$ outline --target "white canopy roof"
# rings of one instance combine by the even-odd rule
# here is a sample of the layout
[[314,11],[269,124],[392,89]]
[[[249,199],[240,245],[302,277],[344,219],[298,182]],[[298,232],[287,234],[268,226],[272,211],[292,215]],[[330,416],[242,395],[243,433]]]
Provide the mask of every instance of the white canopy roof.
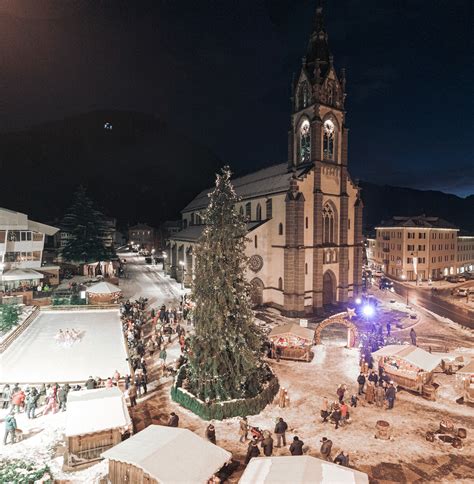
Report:
[[367,474],[345,467],[338,465],[310,456],[281,456],[277,457],[261,457],[251,459],[238,484],[347,484],[368,484],[369,480]]
[[117,286],[108,282],[102,281],[98,283],[97,283],[86,289],[87,294],[88,293],[97,294],[114,294],[120,292],[122,292],[120,288]]
[[24,268],[20,269],[18,268],[16,269],[12,269],[7,271],[1,276],[1,280],[6,281],[12,281],[33,280],[38,280],[44,278],[43,274],[40,273],[32,269]]
[[297,324],[293,323],[287,323],[282,325],[274,327],[269,334],[269,338],[282,336],[287,335],[291,335],[299,337],[310,341],[314,340],[315,331],[301,326]]
[[474,374],[474,360],[472,360],[472,361],[460,369],[455,373],[459,374]]
[[422,349],[412,345],[388,345],[371,354],[375,358],[387,356],[392,356],[400,358],[417,367],[425,371],[433,371],[440,363],[443,357],[430,354]]
[[72,391],[68,392],[66,429],[65,433],[66,437],[88,434],[118,428],[124,430],[131,425],[131,421],[126,403],[122,393],[120,389],[116,387],[92,390]]
[[187,429],[150,425],[145,429],[103,453],[102,457],[131,464],[142,469],[161,484],[186,484],[190,483],[197,484],[201,483],[206,484],[210,477],[232,458],[231,453],[211,443]]

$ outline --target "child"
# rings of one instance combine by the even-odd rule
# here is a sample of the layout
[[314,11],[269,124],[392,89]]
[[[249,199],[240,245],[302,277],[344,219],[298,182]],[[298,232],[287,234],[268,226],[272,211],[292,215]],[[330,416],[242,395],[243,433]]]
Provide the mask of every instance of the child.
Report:
[[350,402],[351,407],[357,407],[358,398],[355,394],[351,396],[351,404]]

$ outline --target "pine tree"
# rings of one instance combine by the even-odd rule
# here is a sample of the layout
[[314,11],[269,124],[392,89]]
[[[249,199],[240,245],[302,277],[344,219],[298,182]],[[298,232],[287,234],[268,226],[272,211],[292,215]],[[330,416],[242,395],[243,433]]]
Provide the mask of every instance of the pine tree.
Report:
[[218,401],[255,396],[260,390],[267,373],[266,367],[262,364],[261,357],[262,336],[254,324],[249,299],[249,285],[244,278],[248,260],[245,255],[246,235],[246,226],[243,216],[236,211],[235,205],[239,200],[230,181],[231,171],[225,166],[221,175],[217,175],[215,188],[210,195],[210,200],[204,219],[206,226],[196,249],[195,279],[193,285],[192,297],[196,305],[195,312],[196,331],[191,344],[187,375],[190,393],[205,401]]
[[79,187],[74,195],[73,202],[69,210],[64,217],[61,225],[61,229],[70,234],[70,238],[61,252],[62,257],[68,261],[85,263],[108,260],[112,254],[104,246],[102,237],[105,230],[105,220],[103,214],[95,207],[94,202],[88,197],[84,187]]

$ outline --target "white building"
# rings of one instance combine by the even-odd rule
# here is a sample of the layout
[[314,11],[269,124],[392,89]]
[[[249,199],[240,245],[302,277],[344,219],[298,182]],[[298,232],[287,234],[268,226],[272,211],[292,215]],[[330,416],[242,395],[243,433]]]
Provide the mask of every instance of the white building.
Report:
[[36,286],[45,276],[39,271],[42,267],[42,261],[45,235],[53,235],[59,230],[54,227],[30,220],[26,214],[6,209],[0,207],[0,290],[10,290],[22,286]]

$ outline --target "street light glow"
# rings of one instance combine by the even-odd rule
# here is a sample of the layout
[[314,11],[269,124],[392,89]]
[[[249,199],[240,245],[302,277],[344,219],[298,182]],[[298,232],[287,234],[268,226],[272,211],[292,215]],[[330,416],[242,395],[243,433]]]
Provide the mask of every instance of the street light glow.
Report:
[[361,298],[356,298],[355,303],[358,305],[360,305],[362,302]]
[[183,267],[184,267],[185,263],[185,262],[181,260],[180,262],[179,260],[179,265]]
[[373,306],[369,305],[365,305],[362,310],[363,314],[368,318],[374,315],[374,310]]

